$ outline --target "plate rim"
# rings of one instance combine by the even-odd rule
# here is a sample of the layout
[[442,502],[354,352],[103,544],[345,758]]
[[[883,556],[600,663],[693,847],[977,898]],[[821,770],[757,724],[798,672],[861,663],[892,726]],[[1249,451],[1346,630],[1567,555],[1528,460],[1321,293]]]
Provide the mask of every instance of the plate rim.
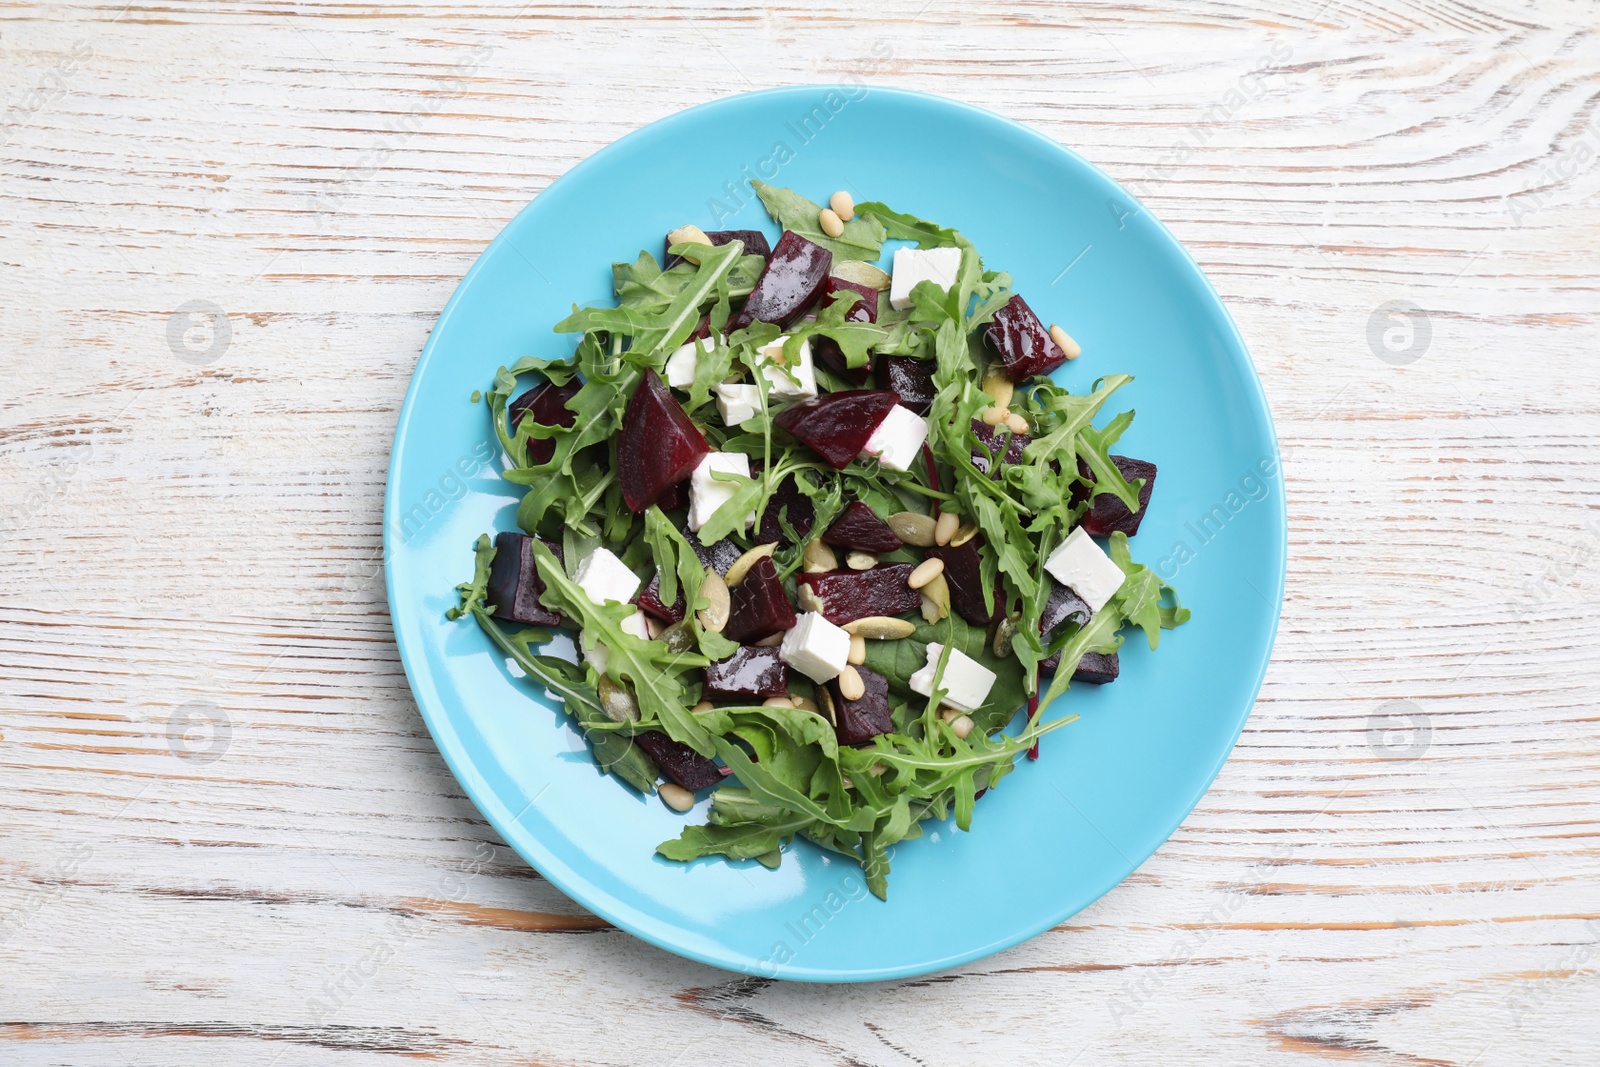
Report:
[[[508,847],[574,902],[630,934],[678,956],[732,972],[806,983],[860,983],[918,976],[979,960],[1038,936],[1093,904],[1154,856],[1197,807],[1232,754],[1257,701],[1274,651],[1282,614],[1288,563],[1287,484],[1283,476],[1281,449],[1269,400],[1251,354],[1228,308],[1190,251],[1140,198],[1075,150],[1016,120],[978,106],[932,93],[873,84],[799,83],[717,97],[642,124],[579,161],[523,205],[480,252],[440,312],[417,359],[399,412],[386,473],[382,531],[385,590],[392,630],[412,699],[439,753],[468,798]],[[596,886],[544,848],[533,834],[508,832],[521,818],[502,804],[458,743],[458,734],[420,698],[413,660],[423,658],[407,645],[390,562],[400,502],[393,490],[423,373],[433,359],[442,333],[479,273],[524,214],[555,187],[575,182],[649,130],[706,112],[758,100],[846,88],[914,103],[950,108],[1021,134],[1047,151],[1059,153],[1125,196],[1182,257],[1199,281],[1233,360],[1241,366],[1261,410],[1280,489],[1275,516],[1279,564],[1269,598],[1274,608],[1247,702],[1233,727],[1232,736],[1174,822],[1160,833],[1153,848],[1119,873],[1102,881],[1081,904],[1048,913],[1045,921],[1025,924],[988,944],[920,962],[887,967],[827,968],[785,967],[776,975],[736,950],[710,951],[671,937],[679,928]]]

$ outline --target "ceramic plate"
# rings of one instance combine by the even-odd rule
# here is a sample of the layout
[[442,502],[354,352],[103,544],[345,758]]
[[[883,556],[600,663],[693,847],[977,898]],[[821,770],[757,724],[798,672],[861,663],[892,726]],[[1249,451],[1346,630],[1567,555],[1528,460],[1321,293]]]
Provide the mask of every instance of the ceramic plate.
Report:
[[[509,223],[459,285],[421,355],[396,429],[385,508],[388,595],[398,644],[419,709],[455,776],[505,841],[572,898],[623,929],[676,953],[735,971],[809,981],[855,981],[921,974],[984,957],[1057,925],[1123,880],[1171,834],[1212,782],[1250,711],[1270,655],[1285,577],[1286,513],[1272,424],[1259,382],[1237,331],[1203,274],[1174,238],[1136,199],[1081,157],[1033,131],[984,111],[927,95],[858,86],[808,86],[734,96],[663,119],[620,140],[565,174]],[[485,409],[468,398],[520,355],[563,356],[575,342],[549,329],[574,305],[610,301],[610,262],[660,250],[665,232],[689,221],[705,229],[756,228],[778,235],[746,183],[751,176],[823,199],[838,187],[964,231],[992,268],[1006,270],[1043,321],[1063,323],[1085,352],[1056,374],[1074,392],[1111,371],[1136,375],[1109,408],[1139,413],[1117,450],[1159,464],[1158,482],[1133,553],[1177,586],[1194,616],[1152,655],[1136,633],[1124,645],[1121,679],[1106,687],[1076,686],[1056,709],[1081,715],[978,805],[970,834],[936,822],[894,851],[888,903],[869,897],[857,866],[800,842],[777,870],[713,859],[682,866],[655,857],[654,845],[677,834],[685,818],[601,775],[559,706],[514,677],[471,621],[446,622],[478,533],[514,529],[518,488],[502,480]]]

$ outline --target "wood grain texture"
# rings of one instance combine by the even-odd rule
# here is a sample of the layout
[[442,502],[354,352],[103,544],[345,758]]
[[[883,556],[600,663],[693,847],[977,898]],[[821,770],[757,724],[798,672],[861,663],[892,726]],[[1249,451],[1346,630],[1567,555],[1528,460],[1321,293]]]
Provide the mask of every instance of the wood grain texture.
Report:
[[[881,6],[519,3],[83,3],[1,7],[0,288],[0,843],[0,1064],[378,1065],[406,1058],[481,1064],[1286,1064],[1479,1065],[1600,1063],[1600,362],[1600,12],[1586,3],[1347,0],[1133,5],[895,0]],[[1282,631],[1260,702],[1215,786],[1172,839],[1126,883],[1057,930],[955,972],[861,989],[813,988],[736,977],[666,955],[586,915],[505,849],[460,792],[418,719],[394,650],[376,561],[387,446],[416,353],[456,282],[500,226],[560,173],[638,125],[732,91],[849,76],[966,99],[1037,127],[1126,182],[1192,251],[1237,319],[1263,376],[1286,452],[1292,558]],[[1373,317],[1392,300],[1421,309],[1411,321]]]

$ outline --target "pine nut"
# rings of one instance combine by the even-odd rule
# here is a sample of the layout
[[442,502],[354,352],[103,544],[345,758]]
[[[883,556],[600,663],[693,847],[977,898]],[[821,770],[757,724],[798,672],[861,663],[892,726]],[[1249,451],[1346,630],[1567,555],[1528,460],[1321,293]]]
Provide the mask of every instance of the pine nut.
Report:
[[952,512],[941,511],[935,527],[934,540],[936,544],[941,546],[948,545],[960,526],[960,516]]
[[845,700],[853,701],[860,700],[865,694],[865,684],[859,673],[854,666],[847,665],[838,677],[838,686],[840,694]]
[[792,708],[795,706],[792,700],[789,696],[774,696],[766,698],[762,703],[763,707],[786,708]]
[[949,706],[942,706],[939,711],[939,715],[942,721],[949,723],[959,716],[963,714],[960,710]]
[[849,569],[859,571],[869,570],[877,565],[878,559],[875,554],[859,551],[850,551],[846,557],[846,564]]
[[710,701],[702,700],[690,710],[695,713],[701,713],[714,710],[714,706]]
[[838,568],[837,556],[831,547],[819,538],[808,543],[803,554],[803,572],[808,573],[826,573]]
[[780,632],[751,643],[755,647],[777,647],[781,645],[784,633]]
[[965,740],[974,728],[975,722],[968,716],[963,713],[950,722],[951,731],[959,738]]
[[943,572],[945,568],[944,560],[940,558],[927,558],[917,565],[908,577],[907,584],[912,590],[919,590]]
[[667,806],[678,812],[685,812],[692,808],[695,802],[694,794],[688,790],[673,783],[663,783],[658,786],[658,793]]
[[702,229],[697,226],[690,224],[671,231],[668,235],[668,246],[687,243],[711,245],[711,240]]
[[757,546],[744,553],[730,565],[724,577],[725,583],[730,587],[738,586],[750,569],[762,558],[771,557],[777,546],[776,541]]
[[1011,379],[1005,375],[998,365],[994,365],[988,370],[982,385],[982,391],[993,399],[995,407],[1004,408],[1008,407],[1014,395],[1015,386]]
[[836,192],[830,197],[829,206],[842,221],[849,221],[855,217],[855,207],[853,197],[849,192],[841,190]]
[[1058,325],[1052,324],[1049,329],[1049,333],[1052,340],[1062,351],[1068,360],[1076,359],[1081,353],[1081,346]]
[[851,636],[851,644],[847,662],[853,665],[861,665],[865,663],[866,655],[866,640],[864,636],[857,634]]
[[1005,421],[1009,413],[1007,408],[998,405],[994,405],[985,409],[980,415],[981,422],[989,426],[996,426]]
[[836,238],[842,236],[844,229],[843,221],[837,213],[830,208],[823,208],[819,213],[819,223],[822,230],[827,236]]
[[935,623],[949,616],[951,604],[948,584],[942,572],[934,576],[920,591],[922,595],[922,612],[924,619],[930,623]]
[[1006,423],[1007,426],[1013,434],[1025,434],[1029,432],[1030,427],[1026,420],[1019,414],[1014,412],[1009,414]]

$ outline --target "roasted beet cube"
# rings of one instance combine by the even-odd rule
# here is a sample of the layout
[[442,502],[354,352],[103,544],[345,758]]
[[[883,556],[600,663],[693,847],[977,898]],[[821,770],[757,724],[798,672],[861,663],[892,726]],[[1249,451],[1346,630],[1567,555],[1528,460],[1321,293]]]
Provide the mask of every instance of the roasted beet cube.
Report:
[[1118,654],[1089,652],[1082,657],[1073,675],[1073,681],[1096,685],[1105,684],[1116,680],[1119,674],[1120,667]]
[[[705,234],[713,246],[721,246],[736,240],[743,242],[743,255],[758,255],[764,258],[770,257],[771,249],[764,233],[753,230],[730,230],[728,231],[709,231]],[[665,249],[672,247],[670,239],[664,239],[664,268],[669,269],[682,261],[682,257],[670,255]]]
[[[543,626],[560,626],[563,622],[562,616],[544,606],[539,600],[546,588],[532,553],[533,538],[520,533],[502,532],[495,536],[495,552],[487,588],[487,599],[495,608],[494,617],[528,625]],[[543,541],[559,561],[562,557],[562,545],[548,541]]]
[[985,626],[1005,613],[1000,603],[1002,591],[997,578],[993,605],[986,608],[981,575],[981,556],[978,549],[979,538],[975,537],[959,546],[933,546],[926,550],[927,557],[943,559],[945,566],[943,574],[949,589],[952,608],[972,625]]
[[[1105,537],[1118,530],[1131,537],[1136,534],[1145,515],[1151,495],[1157,471],[1155,464],[1125,456],[1113,455],[1109,457],[1128,483],[1132,484],[1139,479],[1144,479],[1144,484],[1138,489],[1139,510],[1132,514],[1123,502],[1109,493],[1095,494],[1089,510],[1079,522],[1092,536]],[[1077,504],[1088,498],[1091,486],[1080,483],[1073,488],[1072,503]],[[1092,475],[1087,466],[1080,459],[1079,474],[1092,483]]]
[[755,642],[788,629],[796,623],[796,616],[771,557],[764,557],[752,566],[741,581],[730,590],[730,615],[723,632],[724,637],[738,643]]
[[897,394],[884,390],[855,390],[835,392],[789,405],[777,414],[775,422],[837,469],[843,469],[859,455],[874,431],[898,401]]
[[828,250],[791,231],[784,231],[754,288],[737,314],[730,319],[727,329],[730,333],[758,321],[786,325],[798,318],[819,299],[831,267],[832,255]]
[[1050,337],[1047,330],[1020,295],[1015,295],[995,315],[985,330],[986,340],[1000,359],[1008,377],[1018,382],[1033,376],[1048,374],[1066,361],[1066,356]]
[[[546,381],[515,398],[507,407],[508,423],[514,431],[526,416],[539,425],[569,427],[575,423],[576,413],[565,407],[567,400],[576,395],[582,385],[574,381],[562,387]],[[527,455],[530,466],[549,462],[555,450],[555,440],[534,438],[528,441]]]
[[781,660],[778,647],[740,646],[731,657],[712,663],[704,669],[704,682],[701,695],[702,699],[714,701],[752,701],[785,694],[789,685],[788,666]]
[[879,564],[866,571],[838,570],[796,576],[797,583],[811,594],[821,606],[807,606],[807,598],[802,594],[802,608],[818,611],[829,621],[839,625],[870,616],[894,616],[917,609],[921,606],[921,594],[906,584],[914,565],[909,563]]
[[688,481],[684,480],[673,484],[663,491],[656,503],[659,508],[665,512],[686,507],[688,502]]
[[671,624],[681,621],[685,615],[685,602],[680,585],[676,601],[670,605],[665,604],[660,597],[660,574],[659,569],[652,577],[645,589],[638,595],[636,603],[641,611],[661,621]]
[[647,731],[633,737],[633,741],[648,754],[671,780],[684,788],[694,791],[716,784],[723,779],[718,764],[696,752],[688,746],[673,740],[665,734],[657,731]]
[[692,472],[701,459],[711,451],[703,436],[653,369],[646,368],[626,408],[617,440],[618,474],[625,503],[633,512],[643,512],[649,505],[658,503]]
[[730,538],[724,538],[708,546],[702,544],[697,538],[691,537],[689,541],[690,546],[698,558],[702,566],[712,568],[720,575],[724,575],[732,564],[742,555],[744,550]]
[[[1059,629],[1066,625],[1081,626],[1088,622],[1092,614],[1088,604],[1069,587],[1052,582],[1041,616],[1041,640],[1047,649],[1052,641],[1058,636]],[[1059,652],[1049,656],[1040,662],[1041,671],[1055,672],[1059,664]]]
[[837,521],[832,524],[821,539],[828,544],[878,553],[891,552],[901,547],[903,542],[869,506],[860,501],[852,501]]
[[933,361],[906,356],[880,356],[877,361],[877,383],[880,388],[894,392],[900,397],[899,403],[922,416],[928,415],[936,393],[933,378],[935,367]]
[[[830,275],[824,283],[822,306],[828,306],[838,292],[853,291],[861,295],[846,315],[846,322],[876,323],[878,311],[878,291],[867,285],[853,282]],[[818,335],[811,340],[812,350],[816,359],[844,380],[856,386],[865,385],[872,373],[871,361],[858,368],[848,368],[843,351],[835,341],[827,337]]]
[[888,698],[888,684],[885,677],[864,667],[856,667],[866,689],[861,698],[853,701],[842,697],[837,679],[827,682],[826,686],[834,710],[836,736],[839,743],[845,745],[856,745],[866,743],[876,736],[891,732],[893,727]]
[[992,427],[974,418],[971,422],[972,431],[979,443],[971,452],[972,463],[981,473],[991,473],[994,478],[1000,477],[1002,464],[1016,464],[1021,462],[1024,448],[1032,441],[1031,435],[1015,433],[1004,427]]
[[801,492],[792,475],[780,484],[769,500],[763,513],[759,529],[753,539],[757,544],[772,543],[789,543],[780,521],[780,514],[802,540],[808,537],[815,522],[815,508],[811,498]]

